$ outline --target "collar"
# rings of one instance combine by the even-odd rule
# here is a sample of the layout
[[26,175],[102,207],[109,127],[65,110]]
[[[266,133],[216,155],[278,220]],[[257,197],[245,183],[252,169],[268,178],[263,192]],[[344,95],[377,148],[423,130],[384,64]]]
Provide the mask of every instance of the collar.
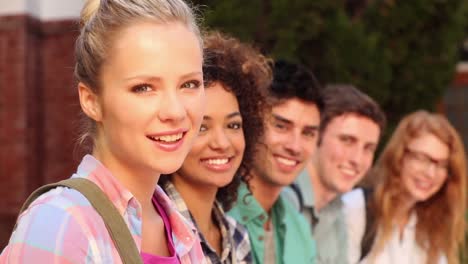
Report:
[[196,228],[191,221],[180,213],[175,205],[166,194],[163,189],[159,186],[157,186],[155,191],[154,196],[167,213],[172,230],[175,249],[178,256],[182,256],[187,254],[199,243],[198,236],[198,232]]
[[245,225],[255,219],[259,219],[263,224],[267,221],[268,215],[266,211],[261,206],[247,187],[246,183],[241,183],[238,190],[237,207],[239,208],[240,216],[239,222]]
[[[224,211],[219,203],[215,201],[212,212],[216,222],[220,228],[222,239],[222,250],[220,258],[223,263],[231,251],[230,235],[228,229],[230,224],[226,220],[224,216],[225,215]],[[162,184],[162,188],[166,191],[168,197],[173,201],[176,208],[186,219],[190,219],[194,227],[198,230],[198,227],[195,220],[189,210],[185,202],[178,191],[175,186],[171,181],[167,180]],[[201,232],[199,234],[201,242],[214,254],[216,254],[215,250],[211,247]]]
[[314,194],[312,186],[312,181],[311,183],[310,177],[306,169],[304,169],[298,176],[295,181],[297,184],[301,192],[303,199],[303,203],[305,207],[310,207],[310,208],[314,207]]
[[125,188],[101,162],[91,155],[85,155],[82,160],[77,169],[77,172],[71,177],[76,178],[86,178],[94,183],[106,194],[121,215],[126,215],[127,209],[131,206],[139,219],[142,217],[141,206],[137,200],[130,191]]

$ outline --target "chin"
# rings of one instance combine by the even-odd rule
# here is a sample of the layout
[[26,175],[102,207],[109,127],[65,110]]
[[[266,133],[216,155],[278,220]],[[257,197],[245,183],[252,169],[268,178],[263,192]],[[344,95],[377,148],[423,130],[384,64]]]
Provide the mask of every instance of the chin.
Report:
[[417,202],[424,202],[428,200],[431,196],[431,195],[423,193],[421,193],[417,191],[412,193],[413,199]]
[[[183,161],[179,162],[169,161],[171,162],[160,162],[159,166],[155,168],[162,174],[171,174],[175,172],[181,168],[182,164]],[[164,167],[160,167],[160,165],[164,165]]]

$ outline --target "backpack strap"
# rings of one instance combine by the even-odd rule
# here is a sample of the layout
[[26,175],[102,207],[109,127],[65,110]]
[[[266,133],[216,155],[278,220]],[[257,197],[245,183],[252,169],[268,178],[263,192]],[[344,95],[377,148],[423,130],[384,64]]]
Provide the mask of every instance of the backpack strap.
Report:
[[[79,191],[87,199],[102,218],[120,256],[123,263],[128,264],[142,264],[142,262],[139,251],[137,248],[129,229],[122,216],[109,199],[98,186],[89,180],[82,178],[70,178],[59,182],[45,185],[39,188],[32,193],[25,202],[20,210],[20,214],[27,209],[29,205],[41,195],[57,187],[67,187]],[[14,228],[14,231],[16,228],[17,222]]]
[[[304,198],[301,190],[300,189],[298,184],[294,182],[289,185],[294,192],[297,197],[297,198],[299,205],[299,212],[302,213],[303,213],[305,208],[304,205]],[[312,227],[314,227],[317,225],[319,220],[316,214],[315,209],[313,206],[311,209],[310,215],[311,214]]]
[[292,189],[297,197],[297,200],[299,204],[299,212],[303,212],[304,206],[304,199],[301,191],[298,185],[298,184],[293,182],[293,183],[290,184],[291,189]]
[[366,220],[365,225],[365,230],[361,242],[361,252],[360,261],[366,257],[370,251],[375,241],[376,234],[375,217],[375,212],[371,205],[371,201],[373,194],[373,189],[363,188],[364,199],[365,203],[365,216]]

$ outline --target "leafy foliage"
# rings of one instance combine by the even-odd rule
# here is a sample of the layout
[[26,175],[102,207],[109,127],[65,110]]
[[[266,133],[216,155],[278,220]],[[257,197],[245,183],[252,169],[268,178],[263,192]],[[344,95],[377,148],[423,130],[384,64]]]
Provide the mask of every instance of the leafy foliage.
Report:
[[352,83],[377,100],[384,107],[390,122],[390,127],[394,126],[402,116],[417,109],[433,109],[441,99],[445,89],[449,86],[453,77],[459,49],[468,23],[468,0],[415,0],[407,1],[385,0],[257,0],[199,0],[194,3],[203,5],[203,16],[207,27],[218,29],[231,34],[245,41],[256,43],[262,50],[276,58],[284,58],[303,63],[309,66],[323,83]]

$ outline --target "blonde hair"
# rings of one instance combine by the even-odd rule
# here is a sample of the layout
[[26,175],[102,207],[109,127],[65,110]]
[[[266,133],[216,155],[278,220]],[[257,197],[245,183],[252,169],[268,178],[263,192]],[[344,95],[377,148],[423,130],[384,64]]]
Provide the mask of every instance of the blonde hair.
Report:
[[395,214],[395,210],[400,204],[404,190],[402,185],[401,174],[402,162],[404,157],[405,149],[411,140],[425,133],[429,133],[435,136],[447,145],[450,151],[448,162],[448,176],[444,184],[439,191],[427,200],[416,204],[413,209],[417,215],[418,221],[416,227],[416,242],[427,254],[428,263],[436,263],[442,254],[446,256],[449,264],[458,263],[458,251],[462,243],[465,230],[465,221],[464,216],[466,205],[466,158],[463,143],[458,134],[445,117],[439,114],[429,113],[425,111],[418,111],[405,117],[399,124],[384,150],[371,174],[376,184],[373,200],[371,206],[376,210],[376,227],[378,231],[377,239],[372,251],[374,256],[380,251],[391,236]]
[[[200,42],[200,46],[202,49],[202,40],[199,28],[193,10],[182,0],[87,0],[81,12],[80,29],[80,34],[76,41],[75,48],[75,55],[76,59],[75,70],[75,76],[78,81],[88,86],[94,93],[99,94],[100,87],[99,78],[100,71],[108,56],[117,33],[127,27],[137,22],[150,21],[162,24],[178,22],[183,24],[197,36]],[[94,138],[95,128],[95,122],[86,117],[84,132],[80,139],[81,143],[88,137]]]

